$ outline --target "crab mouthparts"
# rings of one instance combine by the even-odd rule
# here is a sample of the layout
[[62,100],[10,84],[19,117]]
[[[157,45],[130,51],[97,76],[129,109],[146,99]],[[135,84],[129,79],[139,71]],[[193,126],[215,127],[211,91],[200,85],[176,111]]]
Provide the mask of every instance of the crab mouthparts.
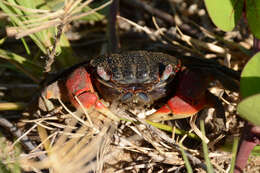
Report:
[[134,103],[138,103],[140,102],[145,104],[150,102],[151,101],[149,97],[146,93],[142,92],[139,92],[134,94],[130,92],[128,92],[124,94],[123,95],[120,100],[123,102],[130,102],[132,101]]

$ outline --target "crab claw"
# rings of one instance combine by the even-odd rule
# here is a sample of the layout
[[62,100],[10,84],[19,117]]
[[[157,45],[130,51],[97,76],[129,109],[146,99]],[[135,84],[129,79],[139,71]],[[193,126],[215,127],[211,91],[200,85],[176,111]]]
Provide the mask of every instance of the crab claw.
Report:
[[75,98],[75,96],[77,96],[79,100],[86,109],[88,109],[93,106],[96,102],[98,98],[94,91],[91,81],[90,75],[89,74],[84,67],[79,67],[72,72],[67,79],[66,84],[66,86],[69,98],[72,103],[75,107],[79,107],[79,103],[78,102]]
[[185,69],[181,75],[180,80],[175,96],[168,100],[168,102],[154,113],[146,118],[149,120],[155,121],[179,119],[190,117],[194,115],[206,107],[214,107],[216,110],[217,117],[220,123],[224,123],[223,125],[225,126],[225,112],[223,107],[221,103],[218,98],[207,90],[209,84],[212,79],[209,73],[204,73],[201,71],[196,69],[190,70]]
[[199,99],[201,100],[197,102],[190,101],[182,96],[180,95],[175,95],[175,96],[171,98],[168,102],[154,113],[146,118],[149,120],[155,121],[157,120],[161,121],[162,120],[169,120],[186,118],[196,114],[198,112],[205,107],[205,99],[203,98]]
[[166,120],[179,119],[189,117],[195,114],[205,107],[207,105],[206,98],[207,98],[206,93],[208,85],[207,75],[197,75],[201,73],[196,72],[198,71],[184,70],[181,75],[179,84],[177,88],[176,94],[170,99],[169,98],[168,102],[153,114],[147,117],[147,119],[152,120]]
[[[92,84],[90,75],[86,70],[84,67],[79,67],[73,71],[67,79],[66,84],[66,86],[71,103],[77,108],[78,108],[82,105],[87,111],[94,108],[98,111],[104,114],[110,118],[115,120],[119,120],[119,118],[112,113],[99,99],[97,95],[94,91],[93,85]],[[76,97],[78,98],[76,100],[75,96]]]

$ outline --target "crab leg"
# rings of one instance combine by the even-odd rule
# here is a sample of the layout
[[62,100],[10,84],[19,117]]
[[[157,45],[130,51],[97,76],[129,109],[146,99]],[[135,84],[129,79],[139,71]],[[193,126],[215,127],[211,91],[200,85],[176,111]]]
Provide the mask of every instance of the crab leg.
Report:
[[[94,90],[91,80],[90,74],[88,73],[84,67],[79,67],[71,73],[66,82],[66,86],[71,103],[77,108],[81,107],[79,106],[81,105],[77,102],[79,101],[80,101],[84,108],[88,111],[93,108],[112,119],[116,120],[116,121],[120,119],[110,111],[99,99],[97,95]],[[74,98],[77,96],[78,101]]]

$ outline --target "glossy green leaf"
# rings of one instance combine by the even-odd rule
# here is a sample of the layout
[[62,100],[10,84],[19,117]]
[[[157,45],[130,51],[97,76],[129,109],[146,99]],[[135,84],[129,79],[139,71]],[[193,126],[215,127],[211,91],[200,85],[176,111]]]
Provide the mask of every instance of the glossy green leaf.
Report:
[[258,94],[248,97],[240,102],[238,106],[237,110],[240,116],[250,122],[251,122],[255,125],[260,126],[260,111],[259,107],[260,99],[260,94]]
[[258,0],[247,0],[246,11],[247,18],[249,26],[251,31],[254,35],[255,37],[260,38],[260,1]]
[[231,31],[236,25],[242,14],[243,4],[243,0],[204,0],[208,12],[214,24],[221,29],[225,31]]
[[260,111],[259,107],[260,99],[260,53],[258,53],[252,57],[248,62],[244,68],[242,72],[240,86],[240,90],[241,96],[243,99],[239,104],[238,106],[238,110],[237,110],[240,116],[256,125],[260,125]]
[[242,98],[245,98],[252,95],[260,93],[260,53],[257,53],[256,55],[252,57],[250,61],[247,63],[242,72],[240,86],[240,91]]

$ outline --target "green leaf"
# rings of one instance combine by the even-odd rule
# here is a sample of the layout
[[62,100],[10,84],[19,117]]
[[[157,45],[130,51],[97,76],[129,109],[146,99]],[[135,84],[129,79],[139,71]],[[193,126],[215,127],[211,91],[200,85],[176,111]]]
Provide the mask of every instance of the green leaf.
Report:
[[258,0],[247,0],[246,11],[247,18],[249,26],[251,31],[254,35],[255,37],[260,38],[260,1]]
[[259,106],[260,96],[260,53],[257,53],[256,55],[252,57],[250,61],[247,63],[242,72],[240,85],[240,89],[241,97],[245,99],[241,101],[238,106],[238,110],[237,110],[240,115],[240,116],[256,125],[260,125],[260,116],[259,118],[260,112]]
[[225,31],[231,31],[236,25],[242,14],[243,4],[243,0],[204,0],[208,12],[214,24],[221,29]]
[[[89,15],[82,18],[81,17],[81,21],[82,19],[88,21],[94,21],[92,22],[101,21],[103,19],[104,19],[105,16],[98,12],[94,12],[94,13]],[[93,9],[91,8],[87,6],[88,7],[86,7],[82,10],[85,12],[87,12]]]
[[[17,8],[7,5],[0,1],[0,7],[4,13],[8,14],[11,21],[13,25],[22,27],[26,28],[24,24],[22,23],[24,20],[28,20],[25,15],[26,14],[25,12],[20,10]],[[43,32],[40,32],[33,34],[30,35],[31,38],[40,49],[46,54],[47,50],[44,43],[46,42],[46,38],[49,38],[45,36],[47,35],[46,31],[41,31]],[[7,1],[11,4],[18,5],[15,1],[11,0]],[[32,14],[28,12],[27,15],[31,15]],[[33,17],[29,18],[32,19]],[[45,32],[45,34],[42,33]]]
[[256,156],[260,156],[260,146],[255,146],[251,153],[251,155]]
[[[34,27],[42,26],[40,25],[44,22],[46,22],[50,19],[44,18],[44,14],[37,13],[37,9],[43,9],[47,10],[51,9],[54,5],[60,4],[59,8],[64,8],[60,6],[60,5],[64,4],[64,0],[57,0],[53,1],[39,0],[35,1],[27,0],[8,0],[9,3],[8,5],[0,1],[0,7],[3,11],[5,13],[9,15],[12,25],[19,26],[20,29],[24,27],[24,30],[33,28],[30,23],[26,25],[26,22],[35,20]],[[78,59],[76,58],[68,40],[64,34],[63,34],[57,47],[56,57],[58,66],[62,68],[70,66],[78,62]],[[42,52],[46,55],[50,48],[54,42],[54,39],[57,31],[55,27],[51,27],[44,30],[39,31],[29,35]],[[25,47],[28,54],[30,55],[31,53],[27,44],[23,41]],[[21,8],[15,8],[18,6],[26,7],[25,9]],[[43,20],[37,20],[41,18]],[[15,6],[9,4],[14,4]],[[37,59],[35,60],[42,61]]]
[[[217,149],[220,151],[228,152],[232,152],[233,154],[233,151],[232,151],[234,147],[235,143],[235,141],[225,140],[225,143],[224,144],[219,146]],[[255,146],[251,152],[251,155],[254,156],[260,156],[260,146],[256,145],[258,146]]]
[[4,59],[10,62],[16,66],[17,66],[19,70],[20,70],[30,77],[30,78],[36,82],[38,82],[39,76],[41,76],[43,71],[41,67],[28,59],[14,53],[6,50],[0,49],[0,58]]
[[253,123],[255,125],[260,126],[260,111],[259,107],[260,99],[260,94],[258,94],[248,97],[239,103],[238,106],[237,110],[240,116],[248,121]]
[[5,42],[6,38],[7,37],[4,37],[0,39],[0,45],[1,45]]
[[257,54],[253,56],[249,62],[247,63],[242,72],[240,84],[240,91],[242,98],[245,98],[252,95],[260,93],[260,53],[257,53]]
[[25,66],[27,68],[33,70],[33,72],[38,73],[42,71],[41,67],[33,62],[26,58],[9,51],[2,49],[0,49],[0,58],[2,58],[6,60],[13,61],[14,61]]
[[[108,17],[109,10],[109,6],[106,6],[106,7],[99,10],[95,12],[84,17],[80,18],[80,20],[84,20],[90,22],[95,22],[103,20],[107,15]],[[99,1],[95,1],[88,5],[89,6],[84,7],[82,11],[85,13],[90,11],[101,6],[102,5],[110,1],[108,0],[101,0]]]
[[56,58],[62,70],[63,69],[66,67],[69,67],[79,62],[79,60],[77,56],[75,54],[70,45],[69,41],[65,35],[66,34],[62,34],[61,39],[60,37],[59,47],[57,47],[57,53],[59,53]]

